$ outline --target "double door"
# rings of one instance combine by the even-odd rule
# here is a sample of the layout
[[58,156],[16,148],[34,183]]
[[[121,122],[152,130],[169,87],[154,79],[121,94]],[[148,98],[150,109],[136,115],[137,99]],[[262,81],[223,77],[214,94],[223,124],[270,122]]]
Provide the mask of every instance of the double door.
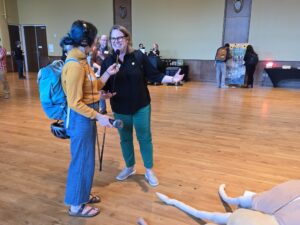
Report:
[[[42,67],[46,66],[49,62],[46,31],[46,26],[42,25],[23,25],[19,26],[15,25],[9,25],[9,30],[11,46],[12,52],[15,47],[15,42],[19,40],[21,41],[24,52],[25,65],[26,71],[31,72],[36,72]],[[16,71],[15,65],[13,70]]]

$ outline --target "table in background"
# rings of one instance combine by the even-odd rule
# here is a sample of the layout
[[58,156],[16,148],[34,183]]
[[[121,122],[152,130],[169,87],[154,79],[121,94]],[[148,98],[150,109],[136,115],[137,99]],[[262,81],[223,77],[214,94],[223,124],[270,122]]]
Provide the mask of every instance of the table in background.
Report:
[[181,71],[181,74],[185,74],[184,78],[183,79],[184,81],[188,81],[189,68],[188,65],[185,65],[181,66],[170,66],[166,67],[165,74],[170,76],[174,76],[180,67]]
[[279,87],[281,82],[284,81],[290,81],[299,80],[300,82],[300,69],[293,68],[289,69],[275,68],[266,68],[265,70],[269,77],[274,87]]

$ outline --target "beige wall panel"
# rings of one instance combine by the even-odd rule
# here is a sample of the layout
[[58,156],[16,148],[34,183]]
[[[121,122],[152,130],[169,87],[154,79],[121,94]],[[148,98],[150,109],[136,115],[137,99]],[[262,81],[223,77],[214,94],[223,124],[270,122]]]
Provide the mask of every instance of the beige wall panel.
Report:
[[154,42],[158,43],[160,47],[162,57],[167,58],[202,59],[214,59],[216,48],[220,46],[222,41],[223,24],[225,1],[217,0],[171,0],[132,0],[132,23],[134,47],[137,48],[140,42],[144,43],[148,52]]
[[17,0],[5,0],[6,4],[7,16],[7,21],[9,24],[13,24],[17,25],[19,22],[18,9]]
[[94,24],[98,29],[98,34],[108,33],[113,23],[113,2],[110,0],[90,0],[86,1],[78,0],[50,0],[52,1],[44,0],[18,0],[18,5],[20,24],[45,24],[47,28],[47,38],[48,44],[54,44],[54,52],[49,52],[50,56],[60,55],[61,51],[59,44],[62,37],[68,32],[73,21],[80,19],[86,20]]
[[252,11],[250,29],[249,42],[252,44],[259,54],[261,60],[299,61],[299,54],[300,44],[299,40],[300,34],[299,24],[300,18],[300,0],[253,0],[252,5]]

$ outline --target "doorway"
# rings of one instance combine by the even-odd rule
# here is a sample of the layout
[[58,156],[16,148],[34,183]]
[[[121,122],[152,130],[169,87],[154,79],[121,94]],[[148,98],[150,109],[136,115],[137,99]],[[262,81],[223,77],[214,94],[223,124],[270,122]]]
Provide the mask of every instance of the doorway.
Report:
[[13,56],[13,52],[16,46],[15,43],[18,41],[20,41],[20,37],[19,26],[17,25],[8,25],[9,36],[10,40],[10,44],[12,64],[11,69],[12,67],[12,72],[16,72],[17,70],[16,62]]
[[26,71],[31,72],[38,72],[40,68],[46,66],[49,62],[47,43],[46,26],[42,25],[22,25],[24,49]]

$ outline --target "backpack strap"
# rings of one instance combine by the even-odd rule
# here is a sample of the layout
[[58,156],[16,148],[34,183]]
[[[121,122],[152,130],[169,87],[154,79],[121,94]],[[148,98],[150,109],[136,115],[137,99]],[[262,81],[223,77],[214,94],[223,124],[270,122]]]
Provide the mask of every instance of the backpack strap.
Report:
[[[69,124],[70,109],[71,108],[67,107],[67,111],[66,126],[65,125],[66,129],[68,128]],[[64,64],[64,65],[68,63],[69,62],[73,61],[74,62],[80,63],[77,59],[72,57],[72,58],[67,59]]]
[[71,108],[67,107],[67,112],[66,125],[66,130],[69,126],[69,121],[70,109]]
[[65,64],[67,64],[67,63],[72,61],[76,62],[80,63],[79,62],[76,58],[73,57],[69,58],[65,61]]

